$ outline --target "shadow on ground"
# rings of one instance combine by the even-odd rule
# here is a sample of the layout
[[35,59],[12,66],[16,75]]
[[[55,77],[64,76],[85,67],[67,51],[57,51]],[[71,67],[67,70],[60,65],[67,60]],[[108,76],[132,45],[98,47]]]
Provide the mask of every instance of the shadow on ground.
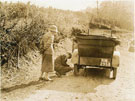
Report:
[[72,92],[89,93],[94,92],[92,93],[96,92],[96,87],[100,86],[101,85],[108,85],[112,82],[115,80],[113,80],[108,77],[108,72],[110,71],[103,69],[99,69],[91,68],[93,69],[88,69],[87,72],[87,77],[83,76],[84,72],[84,69],[80,70],[80,74],[79,76],[75,76],[74,77],[73,72],[71,72],[66,76],[62,76],[61,78],[57,78],[55,77],[53,82],[39,81],[40,80],[36,81],[33,81],[27,84],[16,85],[16,86],[11,87],[2,89],[2,91],[3,93],[10,92],[14,90],[25,88],[31,86],[36,86],[37,89],[41,89],[52,90],[59,91]]
[[0,91],[2,91],[2,93],[11,92],[11,91],[23,88],[29,87],[29,86],[43,84],[44,82],[45,81],[41,81],[37,80],[39,81],[31,81],[31,82],[27,84],[23,84],[14,86],[8,88],[4,88]]
[[100,70],[101,69],[90,69],[86,72],[88,72],[87,75],[88,73],[87,77],[84,77],[83,74],[84,70],[81,70],[81,72],[79,76],[74,76],[72,71],[71,75],[65,76],[64,76],[61,78],[57,78],[56,80],[45,87],[44,86],[40,86],[39,89],[53,90],[56,91],[72,92],[87,93],[94,93],[96,92],[96,88],[101,85],[108,85],[115,80],[109,78],[108,76],[108,72],[110,71],[104,69]]

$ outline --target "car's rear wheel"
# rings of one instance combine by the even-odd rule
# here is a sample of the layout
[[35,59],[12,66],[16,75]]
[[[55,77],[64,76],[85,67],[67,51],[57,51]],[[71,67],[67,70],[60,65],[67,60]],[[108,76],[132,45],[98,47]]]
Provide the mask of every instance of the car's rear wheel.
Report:
[[79,69],[78,65],[75,64],[74,67],[74,75],[77,76],[79,75]]
[[116,79],[117,73],[117,68],[113,68],[113,79]]

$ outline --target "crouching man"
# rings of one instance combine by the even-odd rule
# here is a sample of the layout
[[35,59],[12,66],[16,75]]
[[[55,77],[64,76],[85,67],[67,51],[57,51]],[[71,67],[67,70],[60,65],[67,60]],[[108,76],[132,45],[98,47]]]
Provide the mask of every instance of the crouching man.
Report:
[[61,55],[56,58],[55,61],[55,70],[58,77],[61,77],[59,76],[64,75],[68,72],[72,70],[72,68],[67,64],[67,60],[71,58],[71,53],[68,53]]

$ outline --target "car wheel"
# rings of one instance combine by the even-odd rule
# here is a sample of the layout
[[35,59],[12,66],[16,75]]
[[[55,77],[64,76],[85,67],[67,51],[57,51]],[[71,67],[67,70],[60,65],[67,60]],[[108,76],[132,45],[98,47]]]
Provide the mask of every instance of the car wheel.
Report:
[[117,73],[117,68],[113,68],[113,79],[116,79]]
[[79,70],[78,65],[75,64],[74,67],[74,75],[77,76],[79,75]]

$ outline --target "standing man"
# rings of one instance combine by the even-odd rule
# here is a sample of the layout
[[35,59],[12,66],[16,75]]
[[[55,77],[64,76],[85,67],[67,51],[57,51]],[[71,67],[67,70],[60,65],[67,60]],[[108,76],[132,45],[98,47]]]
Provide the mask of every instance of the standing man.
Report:
[[[58,31],[56,26],[55,25],[51,25],[49,28],[47,33],[43,35],[42,40],[40,42],[40,46],[42,50],[42,64],[41,71],[41,75],[39,79],[44,79],[50,81],[48,80],[53,80],[51,79],[50,78],[48,74],[50,72],[54,72],[54,48],[53,50],[54,37],[57,33]],[[43,78],[43,74],[45,73],[45,78]]]

